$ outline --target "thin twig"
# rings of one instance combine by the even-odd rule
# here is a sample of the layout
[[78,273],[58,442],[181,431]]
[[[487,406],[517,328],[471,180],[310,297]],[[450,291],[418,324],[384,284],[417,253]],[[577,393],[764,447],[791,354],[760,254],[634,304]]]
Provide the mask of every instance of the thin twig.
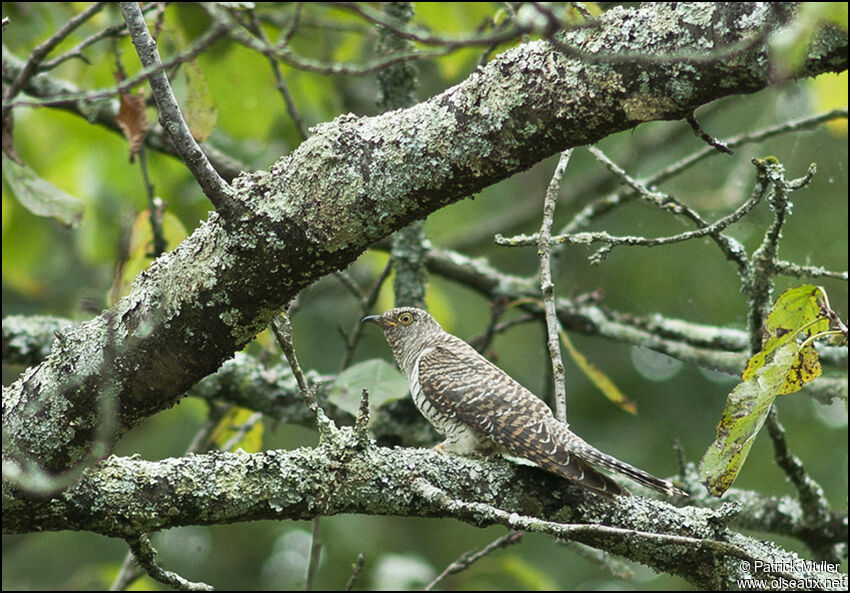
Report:
[[312,391],[307,385],[302,368],[295,353],[292,338],[292,328],[290,320],[286,313],[282,313],[272,321],[271,327],[281,349],[292,370],[297,382],[300,396],[311,411],[315,414],[318,412],[318,404]]
[[775,407],[771,407],[766,420],[768,432],[774,445],[774,455],[777,463],[783,470],[798,492],[801,507],[804,512],[806,522],[814,526],[822,524],[828,520],[830,514],[829,505],[821,485],[811,477],[805,469],[801,460],[791,452],[786,440],[786,433],[778,418]]
[[[206,449],[228,406],[211,404],[207,420],[195,435],[186,450],[186,454],[199,452]],[[120,591],[125,590],[146,572],[134,561],[134,554],[131,548],[126,553],[121,566],[110,586],[110,591]],[[234,445],[230,446],[220,450],[226,450]]]
[[[389,259],[367,295],[360,293],[359,288],[343,273],[338,274],[337,278],[357,296],[360,301],[361,312],[365,315],[371,311],[379,295],[382,286],[389,276],[393,266],[393,260]],[[338,372],[340,372],[349,366],[353,357],[354,351],[362,335],[364,324],[357,321],[351,333],[344,337],[346,344],[346,348],[342,358]]]
[[320,527],[321,527],[321,517],[317,516],[312,520],[310,556],[305,584],[305,590],[309,591],[313,590],[313,586],[318,569],[320,560],[322,547]]
[[769,203],[775,219],[765,232],[760,245],[752,255],[751,264],[743,283],[742,290],[748,297],[748,330],[750,345],[750,353],[753,354],[761,349],[762,327],[770,305],[775,267],[782,230],[790,213],[791,204],[788,194],[810,182],[816,171],[814,164],[810,165],[806,175],[796,180],[786,180],[784,172],[784,167],[773,157],[762,159],[754,159],[753,162],[758,171],[757,185],[762,185],[768,196]]
[[[308,128],[303,119],[293,99],[278,61],[274,57],[267,55],[266,57],[269,63],[276,82],[276,87],[280,92],[287,109],[302,139],[306,139],[309,135]],[[250,24],[250,30],[265,43],[272,45],[266,36],[253,10],[249,12]],[[297,21],[300,9],[296,7],[296,16],[294,17]],[[277,46],[281,48],[286,47],[286,43]],[[283,36],[286,41],[291,36]]]
[[149,213],[149,219],[153,240],[153,248],[152,257],[156,258],[167,250],[168,245],[164,235],[163,223],[163,219],[166,203],[160,198],[155,195],[154,186],[149,174],[146,155],[146,148],[142,144],[138,153],[140,169],[145,187]]
[[[225,29],[212,27],[199,37],[184,51],[168,61],[144,68],[135,75],[113,86],[94,91],[76,92],[62,92],[53,97],[41,98],[28,91],[28,97],[8,102],[4,98],[3,107],[42,107],[51,106],[64,107],[76,103],[92,104],[99,99],[106,99],[126,92],[157,74],[171,70],[181,64],[192,60],[205,50],[213,43],[225,34]],[[69,87],[69,83],[56,80],[54,84]]]
[[175,572],[165,570],[156,563],[156,551],[152,546],[150,540],[147,535],[141,535],[135,538],[130,538],[126,540],[132,551],[134,558],[145,570],[150,577],[159,582],[179,590],[190,591],[210,591],[214,588],[204,582],[192,582],[185,579]]
[[520,543],[524,535],[523,531],[511,531],[508,533],[504,534],[480,550],[473,552],[464,553],[462,556],[453,562],[439,575],[422,589],[426,591],[430,591],[449,575],[458,573],[469,568],[474,563],[485,556],[499,549]]
[[351,591],[355,587],[361,571],[365,563],[366,558],[365,554],[361,552],[358,556],[355,562],[352,567],[352,573],[350,578],[346,585],[345,591]]
[[[610,246],[625,245],[650,247],[675,243],[685,241],[704,236],[714,236],[723,229],[739,220],[751,210],[761,199],[764,195],[762,191],[754,191],[746,202],[733,212],[711,224],[697,229],[670,236],[653,238],[637,236],[615,236],[603,231],[599,232],[583,232],[559,235],[551,237],[550,242],[554,244],[590,244],[596,242],[606,243]],[[505,246],[532,246],[537,244],[539,238],[535,235],[520,235],[508,238],[497,235],[495,240],[497,244]],[[736,263],[746,255],[736,251],[735,259]],[[591,261],[595,261],[600,259],[598,255],[593,257]],[[757,184],[758,190],[764,187]]]
[[107,4],[104,2],[98,2],[91,5],[78,15],[71,19],[44,42],[35,47],[16,78],[6,89],[3,95],[2,118],[5,122],[11,108],[9,101],[18,95],[28,82],[32,76],[36,74],[40,65],[46,56],[72,32],[78,27],[100,11]]
[[559,334],[562,330],[557,314],[551,268],[551,229],[562,178],[571,156],[572,148],[562,153],[549,184],[544,199],[543,218],[538,237],[539,279],[544,304],[547,333],[547,342],[552,368],[555,397],[556,418],[566,423],[566,398],[565,371],[560,349]]
[[707,133],[702,127],[696,118],[695,114],[692,112],[687,116],[686,120],[696,135],[706,143],[714,148],[718,151],[727,154],[732,155],[735,153],[726,144]]
[[782,260],[778,260],[774,262],[775,272],[783,275],[796,277],[829,278],[848,281],[848,271],[841,271],[843,272],[829,270],[821,266],[802,265]]
[[[105,38],[114,38],[126,36],[128,34],[125,22],[120,22],[105,28],[98,32],[88,37],[73,48],[62,54],[50,60],[46,60],[39,66],[38,71],[43,72],[51,70],[69,59],[78,58],[90,64],[89,60],[82,52],[82,50]],[[158,8],[159,2],[152,2],[142,7],[142,12],[145,13]]]
[[[754,563],[758,559],[742,546],[721,540],[647,531],[590,523],[578,524],[560,523],[508,512],[486,503],[478,502],[470,502],[450,498],[446,493],[423,478],[415,478],[413,485],[425,499],[458,517],[488,523],[497,522],[528,532],[543,533],[566,540],[572,540],[585,536],[616,538],[628,546],[628,541],[643,542],[657,546],[682,546],[686,549],[698,549]],[[771,574],[785,578],[794,578],[793,574],[787,572],[778,566]]]
[[[695,211],[668,193],[663,193],[651,190],[649,186],[631,177],[596,147],[592,146],[587,149],[612,172],[638,193],[638,196],[662,209],[684,217],[692,221],[697,227],[702,229],[711,225]],[[719,229],[708,234],[715,242],[728,259],[735,262],[741,272],[746,268],[747,262],[742,245],[737,240],[720,234]]]
[[469,342],[479,353],[484,354],[489,347],[496,334],[496,328],[502,316],[505,312],[507,308],[508,300],[504,297],[495,299],[490,303],[491,313],[490,321],[483,335],[472,338]]
[[282,48],[289,45],[290,41],[297,31],[301,22],[301,13],[305,2],[296,2],[294,8],[292,17],[287,26],[280,32],[279,39],[276,45]]
[[[735,148],[746,144],[759,142],[780,134],[811,129],[825,122],[848,117],[848,109],[837,109],[832,111],[785,122],[765,129],[747,133],[724,140],[723,143],[730,148]],[[569,223],[562,228],[559,234],[568,234],[586,226],[593,220],[617,207],[638,197],[639,193],[629,188],[594,201],[586,206],[574,216]],[[718,152],[712,147],[704,147],[640,181],[644,187],[654,187],[678,175],[708,157],[716,156]]]
[[[149,82],[160,113],[160,118],[180,157],[198,182],[205,194],[217,210],[226,211],[235,207],[235,201],[231,198],[229,185],[219,176],[194,138],[182,114],[167,77],[163,70],[150,75]],[[156,44],[150,33],[138,3],[123,1],[120,5],[135,48],[144,68],[160,68],[162,64]],[[220,25],[214,25],[211,30],[216,31]]]
[[327,4],[352,11],[381,28],[390,31],[400,38],[430,46],[434,46],[446,48],[453,50],[471,46],[486,46],[502,44],[516,39],[529,32],[530,28],[520,26],[513,22],[513,27],[505,31],[490,35],[460,38],[453,39],[435,36],[423,31],[417,31],[406,22],[400,23],[396,20],[386,18],[385,14],[378,13],[369,9],[365,3],[337,2],[331,2]]
[[134,561],[134,555],[132,551],[128,550],[123,558],[121,566],[118,572],[109,587],[109,591],[123,591],[139,578],[145,574],[145,571],[140,568]]
[[263,55],[275,57],[294,68],[310,72],[334,75],[368,75],[384,69],[395,64],[411,60],[427,59],[445,56],[456,50],[450,46],[428,51],[414,50],[398,53],[361,65],[356,65],[338,62],[327,63],[314,60],[297,55],[290,49],[286,47],[281,48],[264,42],[251,35],[241,27],[233,24],[231,17],[225,10],[213,3],[208,3],[203,6],[219,27],[223,28],[232,40]]

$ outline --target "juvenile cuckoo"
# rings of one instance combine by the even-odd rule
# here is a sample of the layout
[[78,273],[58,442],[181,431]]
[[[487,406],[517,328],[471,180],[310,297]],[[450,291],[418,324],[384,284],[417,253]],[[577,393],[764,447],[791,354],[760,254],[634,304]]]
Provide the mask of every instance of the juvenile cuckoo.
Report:
[[666,495],[687,495],[668,481],[658,478],[595,449],[555,418],[550,408],[541,400],[459,338],[446,332],[428,312],[417,308],[399,307],[378,315],[364,317],[362,321],[374,322],[382,329],[400,368],[407,377],[413,400],[423,415],[446,438],[437,449],[463,455],[483,455],[508,454],[528,460],[549,471],[605,495],[629,495],[628,491],[606,475],[596,470],[593,465],[618,473]]

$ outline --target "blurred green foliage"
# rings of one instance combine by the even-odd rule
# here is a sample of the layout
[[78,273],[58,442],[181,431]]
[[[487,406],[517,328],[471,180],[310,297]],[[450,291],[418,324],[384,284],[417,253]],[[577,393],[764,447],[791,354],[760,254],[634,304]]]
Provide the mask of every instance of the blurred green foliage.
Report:
[[[130,164],[127,142],[120,134],[59,109],[21,107],[14,110],[14,145],[23,162],[42,179],[85,202],[85,211],[76,229],[27,211],[4,181],[2,199],[3,314],[54,314],[82,321],[106,305],[135,222],[148,207],[139,158]],[[687,366],[661,381],[645,377],[632,362],[632,347],[575,334],[573,344],[639,406],[636,418],[614,406],[567,360],[569,419],[574,430],[602,449],[662,476],[678,471],[671,444],[680,443],[688,460],[697,461],[711,441],[727,394],[737,380]],[[780,244],[783,259],[841,270],[847,269],[847,154],[846,120],[741,147],[733,157],[717,154],[661,188],[715,221],[748,197],[755,175],[750,158],[775,154],[793,178],[804,174],[810,161],[819,165],[814,182],[793,196],[795,207]],[[747,307],[735,268],[705,239],[659,248],[616,248],[603,264],[591,267],[587,258],[594,250],[575,246],[559,251],[555,264],[556,293],[566,295],[599,291],[606,306],[636,315],[656,314],[743,329]],[[358,587],[377,589],[397,578],[432,578],[464,552],[483,546],[505,532],[500,528],[478,529],[453,521],[343,515],[322,520],[324,548],[316,588],[342,588],[360,551],[368,556]],[[221,589],[283,589],[303,586],[307,524],[265,522],[177,529],[153,537],[164,567]],[[224,39],[197,57],[192,73],[204,79],[217,116],[208,142],[252,169],[265,168],[297,147],[302,138],[277,89],[267,59]],[[536,250],[496,248],[491,237],[538,230],[544,192],[555,164],[555,157],[427,218],[427,236],[436,245],[483,257],[508,274],[535,275]],[[636,579],[622,582],[574,546],[561,546],[544,537],[527,535],[521,544],[495,553],[443,584],[450,589],[682,588],[683,582],[635,566]],[[127,551],[124,543],[85,533],[47,533],[3,538],[3,589],[101,589],[109,585]],[[705,107],[697,114],[706,131],[722,139],[847,104],[847,74],[785,84],[750,96],[730,97]],[[792,448],[838,508],[845,508],[847,497],[847,411],[842,403],[826,409],[803,394],[781,399],[778,408]],[[292,319],[301,366],[336,374],[345,346],[337,328],[349,329],[361,313],[358,303],[336,278],[326,277],[302,293]],[[349,10],[304,2],[291,47],[296,54],[325,62],[367,63],[374,58],[375,28]],[[342,114],[376,115],[376,75],[344,76],[301,71],[283,64],[281,69],[302,118],[309,127]],[[598,146],[636,178],[649,174],[702,147],[684,122],[657,122],[604,139]],[[138,453],[150,459],[181,455],[206,418],[206,404],[189,399],[135,428],[119,444],[117,454]],[[176,158],[148,149],[147,166],[154,191],[166,204],[166,213],[191,234],[211,208],[185,167]],[[4,48],[21,59],[86,6],[82,3],[3,3],[3,16],[12,19],[3,34]],[[528,387],[544,396],[548,363],[541,326],[524,324],[497,336],[488,351],[495,361]],[[130,76],[141,68],[128,38],[97,43],[83,50],[88,62],[70,59],[48,73],[86,90],[114,86],[118,61]],[[488,303],[468,288],[432,275],[429,286],[429,307],[448,330],[467,339],[483,333],[491,317]],[[566,171],[554,231],[584,205],[618,186],[618,180],[580,148]],[[473,32],[504,9],[500,2],[417,3],[414,23],[444,36]],[[426,99],[467,78],[485,49],[473,47],[420,63],[420,99]],[[593,224],[613,234],[668,235],[688,229],[665,214],[636,201]],[[165,57],[176,54],[204,32],[210,21],[200,6],[177,2],[165,10],[159,49]],[[792,493],[765,437],[758,440],[736,485],[769,494]],[[314,431],[268,422],[263,435],[265,448],[315,445]],[[751,251],[758,245],[772,215],[765,204],[728,231]],[[121,18],[115,2],[63,41],[51,58]],[[270,3],[258,9],[264,31],[273,41],[298,8],[292,3]],[[367,252],[347,271],[362,287],[369,287],[386,263],[384,252]],[[391,356],[379,332],[365,332],[354,361]],[[847,318],[847,282],[822,279],[834,309]],[[175,92],[184,107],[191,90],[185,74],[174,78]],[[392,303],[387,281],[377,304],[384,309]],[[23,370],[4,366],[4,385]],[[801,281],[780,277],[776,293]],[[134,588],[162,588],[145,578]],[[800,549],[798,542],[782,541],[782,545]]]

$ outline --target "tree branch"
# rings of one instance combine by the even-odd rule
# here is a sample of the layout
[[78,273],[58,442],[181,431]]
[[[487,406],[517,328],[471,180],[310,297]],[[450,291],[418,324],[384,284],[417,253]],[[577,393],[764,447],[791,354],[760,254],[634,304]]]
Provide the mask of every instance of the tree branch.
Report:
[[[809,578],[813,588],[834,589],[843,576],[829,569],[805,570],[803,560],[795,554],[732,531],[725,526],[738,513],[734,504],[716,510],[674,507],[665,502],[637,496],[617,500],[617,504],[533,467],[517,466],[501,460],[472,459],[420,449],[390,449],[361,444],[353,430],[345,427],[318,447],[291,451],[273,450],[255,454],[218,452],[153,462],[132,458],[111,457],[86,473],[82,480],[53,501],[11,500],[4,509],[3,533],[20,533],[35,530],[87,530],[110,536],[132,539],[140,534],[178,526],[273,519],[302,520],[343,513],[456,518],[479,527],[496,524],[580,542],[682,577],[697,586],[714,590],[737,588],[736,580],[757,576],[746,572],[743,561],[764,563],[763,578]],[[119,490],[108,485],[121,483]]]

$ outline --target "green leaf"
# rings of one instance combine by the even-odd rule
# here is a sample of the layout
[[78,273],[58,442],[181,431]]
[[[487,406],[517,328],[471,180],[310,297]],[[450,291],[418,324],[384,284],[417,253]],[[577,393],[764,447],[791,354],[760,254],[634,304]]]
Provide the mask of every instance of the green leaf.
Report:
[[370,410],[375,410],[385,403],[402,398],[408,393],[408,384],[406,378],[391,364],[381,359],[372,359],[354,365],[343,371],[337,378],[329,396],[329,401],[344,410],[355,416],[358,414],[362,390],[367,389],[369,393]]
[[28,167],[20,165],[4,155],[2,168],[3,176],[21,204],[35,215],[55,218],[66,226],[73,228],[77,227],[85,209],[85,203],[80,199],[70,195],[47,181],[37,176],[33,170]]

